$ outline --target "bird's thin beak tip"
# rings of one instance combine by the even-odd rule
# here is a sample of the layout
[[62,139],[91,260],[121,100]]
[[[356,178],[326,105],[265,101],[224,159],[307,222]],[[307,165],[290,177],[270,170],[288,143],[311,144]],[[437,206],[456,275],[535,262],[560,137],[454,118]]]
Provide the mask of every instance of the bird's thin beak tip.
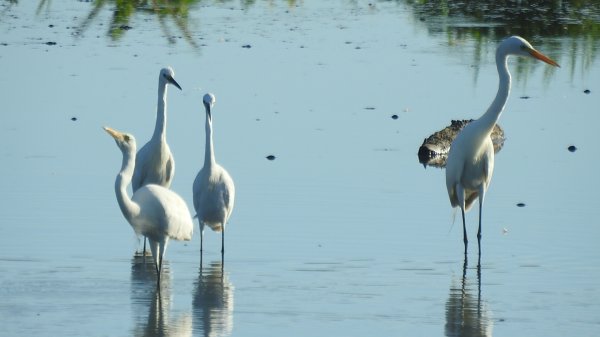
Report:
[[538,51],[534,49],[533,48],[530,52],[530,53],[533,57],[546,63],[553,66],[561,68],[560,67],[560,66],[557,62],[553,60],[549,57]]

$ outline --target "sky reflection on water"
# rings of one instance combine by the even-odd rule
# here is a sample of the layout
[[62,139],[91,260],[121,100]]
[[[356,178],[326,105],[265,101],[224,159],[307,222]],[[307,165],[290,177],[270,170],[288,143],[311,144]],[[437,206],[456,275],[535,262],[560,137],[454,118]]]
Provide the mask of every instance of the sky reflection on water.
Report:
[[[516,83],[501,121],[507,140],[497,159],[496,173],[486,202],[481,276],[473,266],[464,270],[462,234],[448,203],[442,170],[421,167],[414,158],[424,137],[458,119],[477,118],[490,102],[498,84],[492,54],[503,32],[501,18],[491,22],[452,8],[445,17],[408,2],[296,2],[190,2],[186,18],[192,45],[167,14],[164,18],[171,30],[162,30],[159,15],[133,11],[118,39],[107,34],[115,6],[107,1],[82,34],[76,33],[98,2],[46,2],[40,12],[35,2],[0,2],[0,64],[6,72],[0,79],[5,117],[0,130],[1,187],[6,197],[0,205],[0,233],[7,239],[0,250],[0,324],[8,335],[162,335],[175,334],[266,335],[452,335],[463,327],[474,326],[483,335],[593,336],[598,332],[600,293],[595,281],[600,277],[598,207],[595,140],[600,73],[594,29],[580,31],[580,35],[528,36],[537,47],[564,65],[556,71],[532,62],[510,61]],[[228,249],[224,271],[217,262],[199,270],[199,237],[186,244],[174,243],[168,249],[168,275],[159,294],[154,287],[154,272],[130,258],[138,243],[116,206],[113,187],[121,156],[100,128],[105,124],[133,133],[140,140],[150,138],[155,118],[156,72],[169,63],[184,91],[170,92],[168,138],[178,166],[172,187],[191,205],[191,185],[203,159],[203,93],[213,91],[219,98],[215,128],[215,145],[218,158],[232,174],[239,194],[228,232]],[[205,233],[205,261],[220,260],[218,234]],[[476,212],[470,212],[467,222],[476,223]],[[577,152],[567,152],[568,145],[577,145]]]

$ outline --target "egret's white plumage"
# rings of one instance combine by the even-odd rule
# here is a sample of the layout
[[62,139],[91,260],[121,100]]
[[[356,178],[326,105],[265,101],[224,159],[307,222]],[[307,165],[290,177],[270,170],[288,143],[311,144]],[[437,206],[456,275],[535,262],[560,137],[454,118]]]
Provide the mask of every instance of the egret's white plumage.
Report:
[[205,155],[204,166],[199,172],[193,184],[193,201],[199,222],[201,234],[201,255],[203,250],[203,237],[204,227],[208,226],[214,231],[222,233],[222,247],[221,251],[223,256],[224,250],[224,235],[225,227],[232,212],[234,206],[235,190],[234,183],[228,172],[216,162],[214,152],[212,136],[212,108],[215,102],[215,96],[209,93],[204,96],[203,101],[206,113],[206,117],[205,128],[206,132]]
[[[158,87],[158,96],[156,122],[154,132],[152,138],[138,151],[135,161],[135,167],[132,180],[132,188],[135,193],[141,187],[148,184],[154,184],[169,188],[173,179],[175,168],[175,163],[171,152],[166,140],[167,114],[167,87],[169,83],[181,90],[180,85],[174,80],[174,70],[170,67],[161,69],[159,74]],[[145,252],[145,238],[144,240],[144,254]]]
[[113,137],[123,154],[123,160],[121,169],[115,181],[115,190],[118,203],[123,214],[134,230],[139,235],[143,235],[148,239],[156,267],[159,283],[163,259],[169,239],[190,241],[192,237],[193,231],[193,222],[188,208],[184,200],[174,192],[164,187],[154,184],[147,184],[137,189],[130,198],[127,192],[127,186],[130,184],[135,165],[136,149],[136,141],[132,135],[119,132],[105,126],[104,130]]
[[491,180],[494,166],[494,150],[490,135],[504,107],[509,95],[511,83],[511,76],[508,69],[507,60],[510,55],[535,58],[554,66],[559,66],[556,62],[533,48],[530,43],[518,36],[512,36],[501,42],[496,51],[496,63],[499,76],[499,87],[496,97],[486,112],[478,119],[470,123],[457,135],[450,148],[446,165],[446,183],[449,197],[452,207],[461,207],[463,226],[463,238],[465,246],[465,255],[467,251],[467,238],[464,213],[469,210],[475,200],[479,199],[479,226],[478,233],[479,253],[481,253],[480,243],[481,235],[481,218],[484,196]]

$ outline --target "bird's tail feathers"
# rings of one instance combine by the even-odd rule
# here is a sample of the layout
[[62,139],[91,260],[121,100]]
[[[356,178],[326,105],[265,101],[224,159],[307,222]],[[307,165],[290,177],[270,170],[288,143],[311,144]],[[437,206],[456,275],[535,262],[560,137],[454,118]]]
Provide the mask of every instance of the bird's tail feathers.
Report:
[[448,232],[448,234],[452,231],[455,221],[458,208],[459,209],[461,208],[459,207],[453,207],[452,212],[452,220],[450,228]]

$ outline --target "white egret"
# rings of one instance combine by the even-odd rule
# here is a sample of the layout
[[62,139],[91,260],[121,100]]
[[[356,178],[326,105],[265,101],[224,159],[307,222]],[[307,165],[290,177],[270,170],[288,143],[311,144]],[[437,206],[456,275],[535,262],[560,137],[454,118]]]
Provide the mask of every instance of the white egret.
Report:
[[144,235],[148,240],[155,264],[159,283],[162,267],[162,263],[169,239],[190,241],[192,237],[193,231],[193,221],[189,210],[184,200],[176,193],[164,187],[154,184],[148,184],[141,187],[130,198],[127,192],[127,186],[131,183],[132,175],[134,171],[136,152],[136,141],[132,135],[119,132],[107,127],[103,129],[114,138],[123,155],[122,167],[115,181],[115,190],[118,203],[124,216],[138,235]]
[[209,93],[204,96],[203,102],[206,112],[206,121],[205,125],[206,135],[204,167],[198,172],[193,184],[193,201],[199,222],[201,237],[201,258],[203,250],[203,238],[204,228],[207,224],[214,231],[222,233],[222,244],[221,253],[223,259],[224,251],[224,237],[225,227],[232,212],[234,205],[235,189],[233,180],[227,171],[217,163],[215,159],[212,135],[212,108],[215,103],[215,98],[213,94]]
[[499,76],[499,86],[497,94],[487,111],[478,119],[468,124],[457,136],[452,143],[449,152],[446,167],[446,184],[449,197],[452,207],[460,207],[463,221],[463,238],[466,255],[468,243],[465,222],[465,211],[469,210],[476,198],[479,200],[479,226],[477,235],[479,247],[479,254],[481,254],[481,221],[484,196],[491,180],[494,166],[494,153],[493,144],[490,135],[504,107],[510,92],[511,76],[508,69],[507,60],[510,55],[535,58],[553,66],[559,66],[556,62],[533,48],[530,43],[518,36],[512,36],[501,42],[496,50],[496,63]]
[[[169,83],[181,90],[181,86],[174,80],[174,70],[170,67],[161,69],[159,76],[157,111],[155,129],[152,137],[139,151],[136,157],[135,168],[133,175],[132,184],[133,193],[146,184],[156,184],[169,189],[174,175],[175,163],[172,154],[166,140],[167,110],[167,87]],[[143,254],[146,254],[146,239],[144,238]]]

